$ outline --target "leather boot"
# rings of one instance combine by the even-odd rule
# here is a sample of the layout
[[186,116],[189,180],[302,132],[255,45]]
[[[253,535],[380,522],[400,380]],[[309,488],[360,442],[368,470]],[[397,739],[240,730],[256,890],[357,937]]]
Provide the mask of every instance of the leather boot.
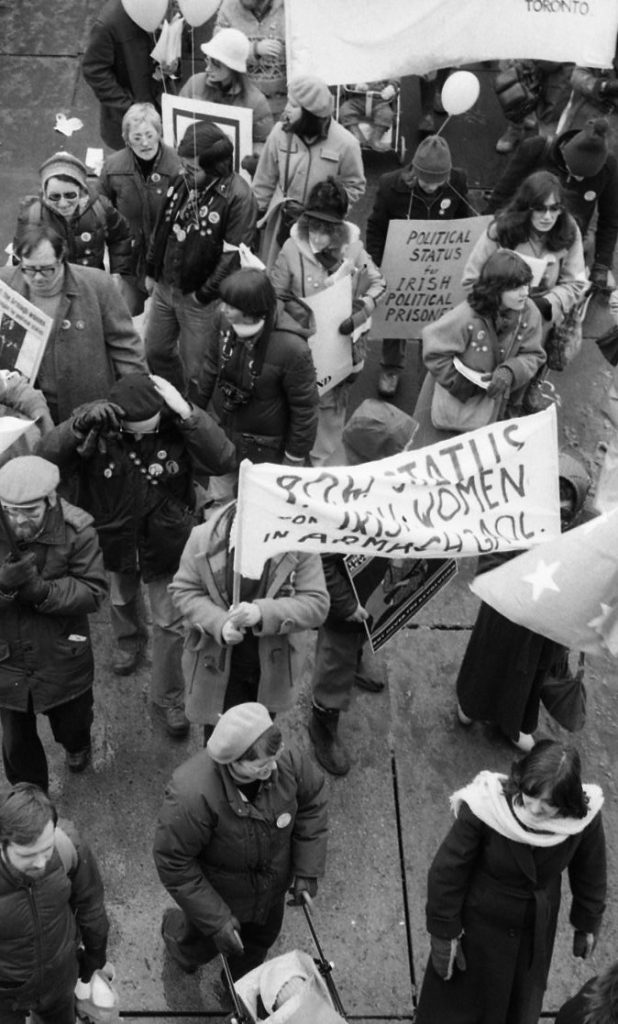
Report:
[[350,769],[350,758],[343,744],[338,735],[338,726],[340,713],[339,709],[331,709],[323,708],[313,703],[308,730],[313,744],[315,756],[319,764],[332,775],[342,776],[348,773]]

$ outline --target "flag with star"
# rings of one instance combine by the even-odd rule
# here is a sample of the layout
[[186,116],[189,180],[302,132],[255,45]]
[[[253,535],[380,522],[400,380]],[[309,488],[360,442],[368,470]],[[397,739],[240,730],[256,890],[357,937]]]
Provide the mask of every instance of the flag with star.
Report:
[[618,508],[608,514],[602,515],[504,563],[497,568],[477,577],[470,586],[475,594],[505,617],[516,623],[573,649],[593,653],[608,653],[618,657]]

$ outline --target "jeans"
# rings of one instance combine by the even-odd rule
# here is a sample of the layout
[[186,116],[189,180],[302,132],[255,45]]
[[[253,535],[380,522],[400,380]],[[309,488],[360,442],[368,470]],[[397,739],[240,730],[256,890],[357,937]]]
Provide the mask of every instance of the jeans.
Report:
[[312,693],[314,701],[323,708],[346,711],[349,707],[355,679],[358,673],[363,646],[366,636],[364,630],[351,632],[336,631],[325,626],[321,626],[318,631],[314,670],[312,680]]
[[[146,584],[152,613],[153,625],[152,673],[150,687],[151,702],[163,707],[184,706],[184,684],[181,661],[184,640],[182,618],[172,601],[167,588],[173,577],[170,575]],[[130,650],[141,644],[145,635],[145,630],[140,615],[140,578],[138,573],[132,574],[110,573],[110,602],[112,630],[118,646],[125,650]]]
[[[36,717],[30,696],[27,711],[17,711],[5,708],[0,709],[0,722],[2,726],[2,751],[5,774],[11,785],[21,782],[34,783],[47,793],[49,783],[47,759],[36,728]],[[93,692],[90,686],[86,691],[75,698],[45,711],[50,723],[54,739],[70,753],[78,753],[90,745],[90,731],[93,720]]]
[[152,295],[152,301],[145,334],[145,346],[148,363],[152,372],[164,377],[185,394],[188,389],[190,381],[198,379],[201,371],[204,350],[212,325],[216,303],[200,304],[193,294],[183,295],[179,288],[158,281]]

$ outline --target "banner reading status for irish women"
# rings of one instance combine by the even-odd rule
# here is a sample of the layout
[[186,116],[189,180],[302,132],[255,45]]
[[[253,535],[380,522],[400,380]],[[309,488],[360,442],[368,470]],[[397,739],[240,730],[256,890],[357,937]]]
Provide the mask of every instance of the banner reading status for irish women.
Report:
[[259,578],[267,558],[289,551],[356,553],[394,558],[435,558],[471,556],[489,552],[525,549],[560,535],[556,412],[554,406],[536,415],[500,422],[422,449],[407,451],[388,458],[352,467],[291,468],[279,465],[242,462],[234,537],[234,569],[245,577]]
[[372,335],[377,337],[415,339],[420,339],[423,327],[440,317],[465,297],[461,282],[464,267],[472,248],[491,220],[490,215],[454,220],[394,220],[390,222],[381,267],[387,282],[387,289],[372,316]]
[[307,72],[322,78],[331,85],[363,81],[372,81],[397,75],[415,74],[492,59],[523,58],[575,63],[586,66],[609,67],[613,60],[618,29],[618,4],[613,0],[333,0],[285,0],[288,65],[288,79]]

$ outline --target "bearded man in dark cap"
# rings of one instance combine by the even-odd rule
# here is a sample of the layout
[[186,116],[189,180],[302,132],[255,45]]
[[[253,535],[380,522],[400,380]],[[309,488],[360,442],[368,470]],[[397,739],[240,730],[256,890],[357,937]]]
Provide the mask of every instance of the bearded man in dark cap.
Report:
[[154,230],[147,258],[147,285],[153,288],[151,309],[145,339],[149,367],[184,392],[199,375],[205,338],[211,323],[221,281],[240,266],[238,247],[241,242],[252,245],[257,217],[257,205],[251,189],[241,176],[233,171],[233,143],[214,122],[199,121],[188,127],[177,151],[185,167],[171,185]]

